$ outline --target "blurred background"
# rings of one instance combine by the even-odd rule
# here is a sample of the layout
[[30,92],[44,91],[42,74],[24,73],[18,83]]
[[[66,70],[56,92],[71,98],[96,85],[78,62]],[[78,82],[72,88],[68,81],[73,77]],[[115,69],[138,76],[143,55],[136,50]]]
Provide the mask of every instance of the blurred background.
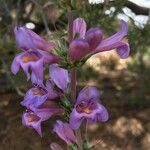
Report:
[[[106,36],[110,36],[119,30],[119,19],[122,19],[128,22],[129,28],[129,33],[128,38],[131,49],[131,53],[129,58],[125,60],[119,59],[115,52],[116,51],[105,52],[95,55],[88,60],[81,70],[78,70],[78,89],[81,89],[85,85],[97,85],[101,91],[101,101],[108,109],[110,116],[109,122],[96,124],[88,126],[89,136],[93,143],[96,143],[96,150],[150,150],[150,81],[150,0],[73,0],[75,10],[74,13],[74,17],[84,17],[89,27],[94,26],[101,27]],[[24,25],[33,30],[47,39],[53,41],[58,40],[62,37],[66,36],[67,32],[67,12],[65,4],[66,0],[0,0],[0,150],[48,150],[50,142],[58,140],[57,136],[55,134],[51,134],[52,122],[56,119],[54,118],[43,124],[44,135],[42,139],[31,129],[22,126],[21,121],[21,116],[24,109],[20,104],[24,94],[31,85],[27,83],[25,75],[21,72],[20,72],[14,77],[10,71],[10,65],[15,55],[20,52],[16,46],[13,31],[14,26],[19,25],[19,26]]]

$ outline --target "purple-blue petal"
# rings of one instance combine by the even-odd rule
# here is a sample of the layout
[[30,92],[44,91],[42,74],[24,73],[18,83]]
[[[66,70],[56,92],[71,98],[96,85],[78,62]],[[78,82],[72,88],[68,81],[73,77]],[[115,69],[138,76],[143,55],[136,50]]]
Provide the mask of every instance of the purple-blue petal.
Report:
[[46,83],[46,88],[48,92],[48,98],[50,99],[54,99],[58,97],[59,97],[59,92],[57,92],[54,88],[55,85],[54,84],[52,80],[47,80]]
[[98,121],[102,122],[106,122],[107,121],[109,117],[107,109],[101,104],[97,104],[97,108],[94,110],[93,111],[89,116],[86,116],[88,121],[92,123],[94,123]]
[[23,102],[22,100],[21,104],[29,109],[32,109],[30,108],[34,107],[36,108],[40,106],[46,101],[48,97],[48,93],[46,92],[41,95],[39,94],[34,94],[34,91],[40,90],[39,87],[34,87],[36,88],[30,88],[32,89],[28,90],[25,96]]
[[36,49],[36,47],[33,43],[33,41],[31,37],[28,33],[26,29],[26,27],[15,27],[14,30],[16,41],[18,47],[23,50]]
[[36,48],[41,50],[48,51],[52,50],[55,46],[56,45],[52,42],[48,42],[43,38],[31,30],[27,28],[26,29],[26,30],[31,37],[34,45],[36,46]]
[[23,50],[28,50],[32,49],[33,50],[40,49],[46,51],[48,51],[54,48],[55,46],[55,44],[51,42],[48,42],[41,37],[31,30],[25,27],[15,27],[14,30],[16,41],[17,44],[19,48],[21,48]]
[[22,119],[22,123],[25,127],[26,126],[30,128],[34,128],[40,136],[42,136],[41,125],[41,119],[35,114],[34,114],[36,118],[37,116],[37,120],[31,121],[29,121],[29,117],[31,117],[31,114],[28,112],[24,113],[23,114]]
[[11,65],[11,71],[15,76],[17,73],[20,69],[20,65],[17,58],[18,58],[18,54],[17,57],[16,55]]
[[75,108],[74,108],[71,113],[70,116],[70,118],[69,123],[72,129],[78,129],[80,126],[84,118],[84,114],[82,113],[78,113]]
[[70,145],[76,142],[76,137],[73,130],[71,128],[69,124],[67,123],[63,123],[63,122],[58,120],[55,124],[54,127],[53,131],[57,133],[58,136],[62,139],[69,145]]
[[85,38],[89,44],[90,48],[90,51],[92,51],[99,45],[102,40],[103,36],[103,34],[101,30],[98,28],[97,27],[89,29],[86,33]]
[[44,121],[48,120],[51,116],[56,115],[61,112],[63,111],[59,108],[43,108],[37,109],[39,108],[35,109],[34,108],[34,112],[40,117],[42,121]]
[[64,92],[67,92],[68,86],[69,80],[70,82],[69,78],[69,74],[67,70],[59,67],[56,65],[51,65],[49,69],[50,72],[50,76],[53,81],[57,86],[58,87]]
[[94,86],[88,86],[84,88],[79,92],[79,94],[77,98],[77,103],[83,101],[90,101],[88,100],[98,101],[100,98],[100,93],[98,89]]
[[130,48],[128,43],[122,42],[120,42],[120,46],[116,49],[117,54],[121,57],[119,58],[125,59],[129,56],[130,52]]

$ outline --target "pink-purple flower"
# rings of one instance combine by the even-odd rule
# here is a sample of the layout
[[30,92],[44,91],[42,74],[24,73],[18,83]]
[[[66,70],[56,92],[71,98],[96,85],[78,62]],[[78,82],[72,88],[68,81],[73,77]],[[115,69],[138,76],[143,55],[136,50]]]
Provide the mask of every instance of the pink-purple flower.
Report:
[[116,49],[117,54],[123,59],[127,58],[129,55],[130,50],[128,42],[127,43],[124,39],[127,35],[128,31],[128,27],[126,22],[122,20],[121,21],[121,26],[120,31],[113,35],[107,38],[103,38],[103,34],[101,29],[96,27],[94,28],[90,28],[86,33],[86,24],[83,18],[78,18],[74,20],[73,28],[74,38],[74,39],[69,46],[69,53],[70,59],[74,61],[79,60],[80,60],[86,56],[88,55],[92,55],[100,52],[107,51],[111,50]]
[[55,84],[50,80],[49,79],[46,83],[46,88],[43,84],[43,87],[42,85],[40,86],[36,86],[28,90],[25,96],[23,102],[22,100],[21,104],[29,109],[33,108],[37,108],[41,106],[45,101],[49,100],[53,100],[59,97],[59,92],[54,89]]
[[64,123],[61,121],[57,120],[57,122],[55,123],[53,131],[57,133],[57,135],[69,145],[71,145],[75,143],[76,143],[76,137],[73,130],[71,129],[70,124],[66,123]]
[[56,108],[40,108],[42,109],[27,110],[27,111],[23,113],[22,119],[22,123],[23,125],[28,127],[30,128],[34,128],[41,137],[42,135],[41,124],[42,122],[47,120],[53,115],[55,115],[62,112],[60,109]]
[[85,119],[89,122],[91,123],[98,121],[104,122],[108,120],[108,113],[106,109],[102,104],[98,103],[98,101],[100,98],[100,94],[97,88],[93,86],[88,86],[90,87],[85,87],[85,88],[81,90],[78,96],[75,104],[70,116],[70,124],[73,129],[75,129],[79,128],[83,120]]
[[48,100],[55,100],[55,99],[60,97],[63,94],[67,92],[68,88],[69,78],[69,74],[67,70],[60,67],[59,67],[55,64],[56,65],[51,65],[49,71],[50,69],[50,79],[46,81],[46,86],[43,85],[45,84],[37,85],[36,85],[32,88],[28,90],[25,96],[23,102],[22,100],[21,104],[29,109],[33,108],[37,108],[41,106],[42,104]]
[[[48,53],[49,52],[38,50],[29,50],[24,52],[23,52],[17,55],[14,59],[11,66],[11,70],[13,74],[15,74],[20,70],[20,66],[26,74],[28,81],[31,77],[32,83],[40,84],[43,83],[44,71],[44,65],[46,64],[57,63],[59,61],[58,57],[57,57],[53,55]],[[32,71],[30,74],[30,70]]]

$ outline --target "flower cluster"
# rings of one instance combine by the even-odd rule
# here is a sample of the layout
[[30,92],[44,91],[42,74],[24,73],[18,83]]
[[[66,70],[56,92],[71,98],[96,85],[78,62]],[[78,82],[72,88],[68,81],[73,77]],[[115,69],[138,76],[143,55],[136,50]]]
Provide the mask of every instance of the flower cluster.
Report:
[[[30,78],[33,86],[28,90],[21,104],[26,109],[22,116],[22,121],[23,125],[35,129],[40,136],[42,136],[41,122],[48,120],[51,117],[55,115],[61,115],[66,122],[63,122],[59,120],[55,122],[53,131],[63,140],[67,143],[68,146],[78,146],[78,141],[75,132],[76,129],[80,128],[82,122],[85,120],[89,123],[94,123],[98,121],[103,122],[108,121],[108,114],[107,110],[99,101],[100,97],[100,93],[95,86],[87,86],[82,89],[78,94],[74,103],[71,99],[70,82],[71,82],[70,75],[70,70],[65,69],[61,67],[61,63],[62,57],[53,53],[57,46],[53,42],[49,42],[44,39],[32,31],[24,27],[16,27],[14,31],[18,48],[22,51],[14,59],[11,66],[11,70],[13,74],[17,74],[21,67],[27,77],[28,81]],[[86,22],[81,18],[76,18],[73,23],[73,41],[69,44],[68,49],[67,58],[69,58],[69,62],[73,63],[77,61],[81,61],[97,53],[101,52],[115,49],[118,55],[122,58],[127,58],[130,50],[129,44],[123,40],[127,35],[128,30],[126,22],[121,19],[121,26],[120,31],[113,35],[107,38],[103,38],[103,34],[101,29],[97,27],[91,28],[86,31]],[[44,74],[44,69],[47,64],[49,65],[49,78],[45,81]],[[52,150],[63,150],[63,148],[56,143],[52,143],[50,146]]]

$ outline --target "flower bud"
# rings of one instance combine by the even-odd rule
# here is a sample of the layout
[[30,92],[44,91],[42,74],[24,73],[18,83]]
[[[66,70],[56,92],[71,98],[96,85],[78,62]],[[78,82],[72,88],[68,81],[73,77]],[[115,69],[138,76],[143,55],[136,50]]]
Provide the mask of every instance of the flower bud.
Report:
[[72,60],[76,60],[74,61],[79,60],[80,60],[90,52],[88,41],[87,43],[86,40],[82,39],[77,39],[73,41],[72,41],[69,47],[69,55],[71,59]]

